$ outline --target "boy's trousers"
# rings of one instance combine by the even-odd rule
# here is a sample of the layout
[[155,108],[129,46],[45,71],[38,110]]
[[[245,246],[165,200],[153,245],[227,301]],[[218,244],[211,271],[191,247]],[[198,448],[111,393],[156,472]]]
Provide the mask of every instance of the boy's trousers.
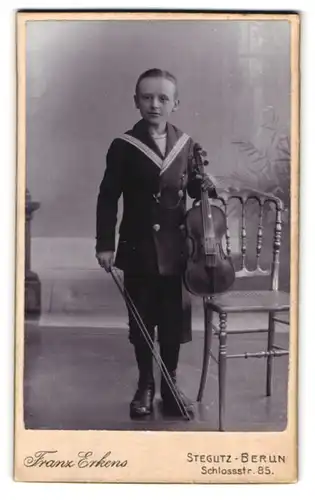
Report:
[[[183,286],[181,275],[167,276],[163,276],[156,274],[134,274],[124,272],[124,285],[129,294],[153,340],[156,326],[159,344],[170,344],[174,345],[191,341],[191,312],[190,301],[188,293]],[[143,335],[130,310],[128,310],[129,322],[129,339],[132,344],[143,344]]]

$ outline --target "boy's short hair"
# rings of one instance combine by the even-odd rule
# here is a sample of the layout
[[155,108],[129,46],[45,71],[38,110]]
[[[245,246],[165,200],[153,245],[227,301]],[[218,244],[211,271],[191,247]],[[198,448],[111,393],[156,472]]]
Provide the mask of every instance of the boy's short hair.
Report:
[[173,83],[175,87],[175,96],[176,98],[178,93],[177,84],[177,80],[175,76],[168,71],[157,68],[154,68],[147,70],[141,74],[138,78],[135,89],[135,94],[138,95],[139,87],[141,81],[146,78],[155,77],[165,78]]

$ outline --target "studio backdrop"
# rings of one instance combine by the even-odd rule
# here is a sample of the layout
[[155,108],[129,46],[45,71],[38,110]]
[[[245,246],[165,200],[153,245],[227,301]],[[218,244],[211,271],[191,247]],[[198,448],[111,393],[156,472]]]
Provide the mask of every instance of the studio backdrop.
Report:
[[[282,288],[289,289],[289,176],[290,126],[290,23],[285,21],[172,21],[134,21],[60,21],[28,22],[26,34],[27,150],[27,186],[33,199],[41,204],[34,215],[31,228],[31,269],[39,274],[42,285],[42,319],[46,313],[81,312],[104,313],[115,322],[122,311],[121,302],[111,282],[99,268],[95,258],[96,199],[100,182],[104,173],[106,152],[112,140],[129,128],[140,118],[133,101],[135,83],[140,73],[152,67],[167,69],[178,78],[180,109],[172,116],[174,124],[187,132],[207,150],[210,163],[208,169],[216,178],[219,185],[246,185],[278,195],[283,199],[285,206],[280,278]],[[238,227],[232,228],[232,249],[239,251]]]

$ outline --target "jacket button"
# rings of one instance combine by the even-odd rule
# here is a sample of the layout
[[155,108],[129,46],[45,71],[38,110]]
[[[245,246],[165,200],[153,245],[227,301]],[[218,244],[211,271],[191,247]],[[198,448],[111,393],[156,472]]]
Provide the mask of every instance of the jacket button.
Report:
[[153,228],[157,233],[160,229],[160,225],[158,224],[154,224],[153,227]]

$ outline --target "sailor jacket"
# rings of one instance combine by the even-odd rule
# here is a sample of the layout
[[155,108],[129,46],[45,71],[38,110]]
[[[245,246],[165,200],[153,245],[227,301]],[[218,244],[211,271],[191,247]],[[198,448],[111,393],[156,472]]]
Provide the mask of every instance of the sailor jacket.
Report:
[[176,127],[168,123],[167,128],[166,150],[164,158],[148,131],[146,123],[142,119],[130,130],[113,141],[108,151],[106,160],[107,166],[103,179],[100,185],[97,203],[96,251],[115,251],[118,199],[123,195],[123,211],[115,260],[115,265],[126,272],[139,273],[151,273],[163,275],[178,275],[182,273],[185,262],[185,222],[187,195],[195,199],[200,197],[200,179],[196,178],[193,159],[193,140]]

